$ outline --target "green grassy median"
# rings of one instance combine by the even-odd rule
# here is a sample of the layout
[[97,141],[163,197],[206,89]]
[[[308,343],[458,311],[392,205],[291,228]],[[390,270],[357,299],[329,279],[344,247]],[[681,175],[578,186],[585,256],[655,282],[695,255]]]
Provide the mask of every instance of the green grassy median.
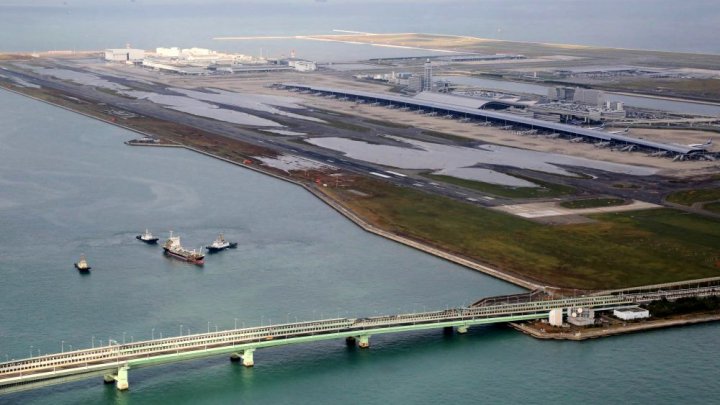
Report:
[[593,215],[594,223],[553,226],[543,225],[510,215],[437,196],[376,181],[359,181],[351,187],[372,196],[363,198],[344,190],[329,191],[353,210],[380,227],[476,260],[513,274],[525,276],[551,286],[588,289],[618,288],[716,276],[720,276],[720,221],[670,209],[660,209]]

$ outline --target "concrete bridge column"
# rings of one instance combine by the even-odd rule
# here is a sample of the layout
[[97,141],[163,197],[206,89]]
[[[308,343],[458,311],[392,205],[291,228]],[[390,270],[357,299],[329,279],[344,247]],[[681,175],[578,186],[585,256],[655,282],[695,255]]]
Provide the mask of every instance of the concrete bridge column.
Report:
[[121,391],[126,390],[129,388],[128,376],[128,371],[129,367],[128,366],[124,366],[119,368],[118,373],[116,377],[116,388]]
[[253,367],[254,365],[254,356],[253,356],[255,349],[246,349],[242,352],[241,356],[243,361],[243,365],[246,367]]
[[362,335],[358,337],[358,346],[361,348],[369,348],[369,340],[370,336],[368,335]]
[[457,327],[457,333],[460,334],[464,334],[468,332],[468,326],[466,325],[462,325]]
[[118,369],[117,375],[110,374],[104,375],[104,383],[109,384],[115,382],[117,390],[127,390],[129,387],[128,378],[128,374],[129,366],[123,366]]

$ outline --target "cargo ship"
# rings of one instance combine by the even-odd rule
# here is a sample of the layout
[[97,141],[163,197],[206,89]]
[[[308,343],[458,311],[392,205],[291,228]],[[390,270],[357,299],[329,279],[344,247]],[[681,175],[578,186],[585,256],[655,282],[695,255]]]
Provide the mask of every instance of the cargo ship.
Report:
[[146,229],[144,233],[136,236],[136,240],[137,239],[148,244],[155,244],[158,242],[159,238],[153,236],[151,232],[150,231]]
[[204,254],[195,250],[189,250],[182,247],[178,236],[173,236],[172,231],[168,240],[164,243],[163,248],[165,254],[172,257],[195,264],[200,265],[204,265]]
[[237,242],[229,242],[224,239],[224,235],[221,233],[214,242],[206,247],[209,253],[213,253],[218,252],[224,250],[228,248],[237,248]]
[[83,273],[88,273],[92,269],[91,268],[88,264],[84,255],[81,255],[80,259],[78,262],[74,263],[75,268],[80,272]]

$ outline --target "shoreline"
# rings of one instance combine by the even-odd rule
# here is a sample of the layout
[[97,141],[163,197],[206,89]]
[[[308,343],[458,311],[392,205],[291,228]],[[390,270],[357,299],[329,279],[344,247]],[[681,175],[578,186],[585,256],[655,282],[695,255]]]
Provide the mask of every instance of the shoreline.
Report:
[[[421,251],[439,258],[504,281],[519,287],[531,290],[544,288],[544,285],[512,275],[474,261],[408,238],[403,237],[381,229],[368,222],[326,194],[302,182],[267,171],[255,166],[248,165],[218,156],[212,153],[185,145],[152,144],[142,145],[133,144],[129,146],[177,147],[198,153],[272,177],[276,179],[288,182],[301,187],[334,210],[367,232]],[[2,86],[1,89],[75,113],[143,135],[152,137],[156,135],[125,126],[121,124],[82,112]]]
[[720,321],[720,313],[706,314],[692,314],[666,319],[651,320],[605,328],[593,328],[582,331],[570,332],[547,332],[525,324],[512,322],[508,323],[512,328],[534,338],[542,340],[556,340],[579,341],[608,337],[626,334],[646,331],[650,330]]

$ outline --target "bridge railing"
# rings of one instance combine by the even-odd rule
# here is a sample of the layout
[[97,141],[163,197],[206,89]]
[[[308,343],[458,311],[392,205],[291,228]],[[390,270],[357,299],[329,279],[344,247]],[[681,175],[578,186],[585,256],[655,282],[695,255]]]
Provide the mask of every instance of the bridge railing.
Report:
[[557,308],[580,307],[603,307],[636,303],[661,297],[676,297],[703,294],[720,294],[716,287],[706,287],[626,294],[622,293],[602,296],[588,296],[536,301],[505,303],[490,306],[468,307],[416,313],[378,316],[362,318],[340,318],[236,329],[158,339],[80,350],[0,363],[0,381],[8,377],[75,367],[86,367],[99,364],[118,364],[135,358],[185,352],[206,348],[234,346],[276,339],[287,339],[324,334],[363,332],[406,325],[422,325],[459,322],[476,323],[487,319],[522,315],[543,314]]

